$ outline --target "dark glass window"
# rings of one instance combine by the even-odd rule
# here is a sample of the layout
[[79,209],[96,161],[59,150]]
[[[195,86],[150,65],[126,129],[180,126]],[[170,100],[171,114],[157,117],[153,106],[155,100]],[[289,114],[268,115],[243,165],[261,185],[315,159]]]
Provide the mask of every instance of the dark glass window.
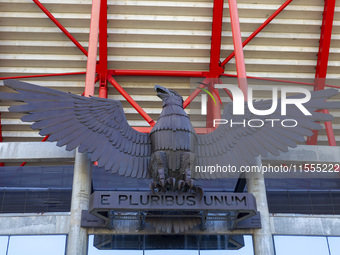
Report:
[[326,214],[333,215],[340,214],[340,178],[326,179],[299,179],[266,179],[266,186],[269,211],[272,213],[289,213],[312,214]]

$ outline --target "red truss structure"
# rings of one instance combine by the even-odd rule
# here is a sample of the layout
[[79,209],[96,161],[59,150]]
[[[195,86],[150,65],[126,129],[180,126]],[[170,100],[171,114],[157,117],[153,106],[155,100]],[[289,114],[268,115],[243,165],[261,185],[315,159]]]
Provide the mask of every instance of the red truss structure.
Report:
[[[108,84],[112,85],[137,111],[148,123],[151,127],[134,127],[141,132],[149,132],[155,121],[143,110],[114,78],[116,76],[156,76],[179,77],[196,77],[205,78],[204,82],[211,93],[218,95],[218,91],[213,87],[215,83],[220,83],[219,77],[237,77],[240,89],[247,95],[247,79],[256,79],[277,82],[281,82],[313,86],[315,90],[321,90],[328,87],[340,88],[340,86],[328,85],[325,83],[328,64],[328,60],[331,38],[335,5],[335,0],[325,0],[323,18],[320,39],[318,58],[315,75],[315,83],[309,83],[247,76],[243,52],[243,47],[259,34],[268,24],[290,4],[294,0],[287,0],[262,24],[245,40],[242,42],[238,12],[237,4],[237,0],[228,0],[233,39],[234,51],[221,62],[221,44],[224,0],[213,0],[213,8],[209,71],[187,71],[165,70],[126,70],[108,69],[107,50],[107,0],[93,0],[92,4],[90,30],[88,51],[84,48],[38,0],[32,0],[55,24],[87,58],[87,65],[86,72],[76,72],[52,74],[33,75],[6,77],[0,78],[2,80],[6,79],[29,78],[53,76],[61,76],[82,74],[86,74],[85,87],[84,95],[89,96],[94,94],[94,84],[99,81],[99,97],[106,98]],[[331,122],[325,123],[329,145],[336,146],[335,138]],[[237,75],[233,75],[225,73],[225,65],[235,56]],[[215,105],[209,97],[208,102],[208,110],[210,118],[218,118],[215,113],[219,112],[219,104]],[[184,102],[184,107],[187,107],[190,103],[200,92],[205,85],[201,84]],[[307,144],[314,145],[317,143],[318,132],[316,130],[313,136],[308,139]],[[207,128],[198,128],[197,132],[208,132],[212,130],[212,126],[207,118]],[[229,90],[224,91],[231,97]],[[99,42],[99,53],[97,51],[98,40]],[[0,141],[2,141],[2,137],[0,132]],[[96,60],[99,54],[99,61]]]

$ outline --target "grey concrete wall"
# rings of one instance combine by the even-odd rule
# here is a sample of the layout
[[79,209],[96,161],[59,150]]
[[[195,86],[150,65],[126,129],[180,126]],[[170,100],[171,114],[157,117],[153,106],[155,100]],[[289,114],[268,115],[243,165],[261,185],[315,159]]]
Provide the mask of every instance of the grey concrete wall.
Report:
[[[70,218],[70,213],[48,213],[46,214],[0,214],[0,235],[37,235],[60,234],[68,234],[69,230]],[[303,235],[326,236],[340,236],[340,215],[333,216],[325,215],[305,215],[301,214],[297,215],[291,214],[271,214],[269,218],[272,232],[273,235]],[[150,228],[140,231],[135,231],[138,226],[136,221],[128,223],[128,221],[119,221],[115,230],[88,228],[88,234],[161,234]],[[207,231],[214,231],[218,234],[243,234],[252,235],[255,230],[236,230],[232,231],[227,228],[226,225],[220,222],[208,222],[207,227]],[[203,232],[199,230],[193,230],[189,233],[196,234],[202,234]]]
[[262,161],[270,163],[282,163],[284,160],[284,163],[308,163],[306,164],[315,163],[340,163],[340,146],[315,146],[303,145],[299,145],[295,148],[290,148],[288,152],[282,153],[278,156],[269,155],[266,157],[262,157]]
[[70,213],[47,213],[45,214],[0,214],[0,235],[37,235],[60,234],[68,234],[69,229],[70,217]]
[[65,148],[56,146],[56,143],[46,142],[12,142],[8,143],[3,141],[0,145],[0,162],[42,162],[47,161],[52,162],[64,160],[74,160],[75,151],[66,151]]

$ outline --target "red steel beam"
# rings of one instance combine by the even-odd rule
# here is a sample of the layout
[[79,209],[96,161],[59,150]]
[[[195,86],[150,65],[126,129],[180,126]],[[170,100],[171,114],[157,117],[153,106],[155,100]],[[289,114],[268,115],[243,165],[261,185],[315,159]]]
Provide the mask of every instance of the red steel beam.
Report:
[[207,79],[205,79],[191,94],[183,103],[183,108],[185,109],[196,97],[201,91],[201,88],[205,88],[206,86]]
[[234,48],[235,54],[236,68],[237,72],[238,84],[244,95],[246,101],[248,97],[247,89],[248,89],[246,70],[243,51],[242,42],[238,12],[236,0],[228,0],[229,4],[230,19],[232,31]]
[[[335,0],[325,0],[323,16],[319,46],[318,56],[316,69],[315,76],[315,83],[314,90],[322,90],[325,88],[325,84],[327,73],[329,54],[329,52],[331,41],[332,32],[334,16],[335,8]],[[328,140],[330,146],[336,146],[336,142],[333,129],[331,122],[327,121],[325,124]],[[307,144],[312,145],[317,144],[318,131],[313,131],[313,135],[307,139]],[[323,110],[322,113],[329,113],[329,110]]]
[[[280,8],[273,13],[269,18],[252,33],[242,44],[243,47],[245,47],[251,40],[257,36],[257,34],[261,32],[271,21],[287,7],[293,0],[287,0],[284,4],[280,6]],[[233,51],[221,64],[221,66],[225,66],[235,55],[235,51]]]
[[335,0],[325,0],[325,4],[324,9],[322,26],[321,27],[321,31],[319,47],[318,57],[315,76],[316,81],[315,88],[317,90],[323,89],[323,88],[327,74],[328,62],[330,45],[331,41],[332,32],[334,16],[335,6]]
[[[257,77],[251,76],[247,76],[247,78],[252,79],[268,81],[284,83],[289,83],[303,85],[311,86],[315,86],[315,83],[300,82],[296,81],[284,80],[268,78]],[[336,88],[340,89],[340,86],[333,85],[329,85],[325,84],[325,87],[329,87]],[[222,74],[222,76],[231,77],[237,77],[237,75],[231,74]]]
[[[212,27],[211,38],[210,59],[209,72],[208,77],[205,81],[209,90],[211,94],[218,96],[218,90],[215,89],[214,86],[218,81],[218,77],[225,71],[220,65],[220,60],[221,42],[222,32],[223,12],[224,0],[214,0],[213,8]],[[220,119],[220,104],[215,101],[210,97],[208,97],[207,107],[206,124],[206,128],[213,128],[213,119]],[[194,94],[198,94],[194,90]],[[188,97],[192,99],[192,96]]]
[[101,0],[100,12],[99,27],[99,63],[98,67],[99,83],[99,97],[103,98],[107,98],[107,0]]
[[223,10],[224,0],[214,0],[213,8],[212,27],[211,41],[210,60],[209,73],[209,77],[214,78],[216,78],[220,76],[220,74],[224,72],[224,70],[220,65],[220,60],[221,40],[222,30]]
[[217,100],[218,97],[219,99],[219,94],[217,89],[215,89],[215,84],[217,84],[219,83],[219,79],[217,78],[213,78],[208,80],[208,88],[210,92],[216,100],[214,100],[210,97],[208,97],[207,107],[206,124],[206,128],[214,128],[214,119],[221,119],[221,112],[220,105],[221,107],[220,101]]
[[88,50],[89,50],[88,54],[86,74],[85,85],[85,91],[84,95],[87,97],[92,96],[94,95],[94,91],[96,71],[97,48],[98,42],[99,24],[100,12],[100,8],[101,0],[93,0],[92,3],[91,18],[89,38],[89,45]]
[[150,133],[150,132],[152,128],[153,127],[131,127],[134,129],[139,132],[146,133]]
[[12,79],[16,79],[33,78],[47,77],[54,76],[60,76],[75,75],[86,74],[86,72],[71,72],[69,73],[64,73],[48,74],[31,75],[19,76],[4,77],[0,77],[0,80]]
[[117,69],[119,70],[108,70],[108,75],[123,76],[157,76],[178,77],[205,77],[207,73],[208,72],[198,71],[182,71],[162,70],[121,70]]
[[88,53],[84,48],[61,24],[44,6],[45,5],[41,4],[38,0],[33,0],[34,3],[50,18],[57,26],[72,42],[73,42],[87,57]]
[[[208,72],[198,71],[185,71],[163,70],[121,70],[117,69],[119,70],[108,70],[108,74],[110,75],[121,76],[150,76],[171,77],[193,77],[200,78],[208,76]],[[186,108],[195,97],[199,94],[201,90],[200,89],[196,89],[185,101],[183,104],[183,107]]]
[[[214,128],[194,128],[197,134],[203,134],[210,133],[216,129]],[[134,129],[140,132],[145,133],[150,133],[150,132],[152,128],[153,127],[131,127]]]
[[107,79],[126,100],[133,106],[136,110],[149,124],[149,125],[153,127],[155,125],[155,121],[141,108],[127,92],[119,85],[117,81],[115,81],[111,75],[108,75]]
[[[233,97],[232,93],[227,89],[225,88],[223,89],[232,101],[233,101]],[[219,84],[223,84],[220,78],[218,81]],[[221,103],[222,105],[222,102]]]
[[[99,97],[107,98],[106,87],[103,92],[102,84],[103,78],[99,71],[99,75],[96,75],[97,61],[97,51],[100,25],[102,25],[101,20],[106,19],[100,15],[106,14],[106,10],[102,11],[103,9],[101,8],[102,0],[92,0],[91,18],[88,49],[89,51],[87,62],[86,77],[85,84],[84,97],[94,96],[94,90],[97,79],[100,81]],[[105,63],[106,56],[103,56],[103,52],[100,52],[100,57],[104,57],[102,63],[99,67],[100,71],[106,68]],[[98,165],[97,160],[93,165]],[[102,42],[102,46],[106,44]],[[104,77],[105,81],[106,84],[106,77]],[[106,26],[105,24],[105,29],[107,29]],[[107,8],[107,6],[104,7]]]
[[[116,76],[158,76],[179,77],[205,77],[207,74],[207,72],[193,71],[172,71],[150,70],[117,70]],[[57,76],[80,75],[86,74],[85,70],[84,72],[78,72],[62,73],[50,74],[32,75],[20,76],[0,77],[0,80],[13,79],[35,78],[44,77]],[[257,77],[251,76],[247,76],[247,78],[268,81],[297,84],[311,86],[315,86],[315,83],[300,82],[296,81],[284,80],[268,78]],[[325,87],[329,87],[336,88],[340,89],[340,86],[325,84]],[[225,74],[225,73],[220,76],[233,77],[237,77],[237,75],[231,74]],[[109,74],[113,74],[116,70],[109,70]],[[96,78],[95,82],[97,82],[99,78]],[[142,72],[148,73],[143,75]]]
[[[221,36],[222,32],[223,10],[224,0],[214,0],[213,8],[212,25],[211,42],[210,59],[209,72],[205,74],[201,73],[199,76],[203,75],[207,77],[202,84],[199,85],[183,103],[183,108],[186,108],[194,99],[201,91],[201,88],[208,87],[209,90],[215,94],[219,92],[214,90],[212,79],[216,80],[224,71],[224,70],[220,65]],[[220,113],[219,105],[215,105],[209,96],[207,108],[208,113],[207,116],[207,127],[211,128],[213,124],[212,120],[215,116],[217,112]]]

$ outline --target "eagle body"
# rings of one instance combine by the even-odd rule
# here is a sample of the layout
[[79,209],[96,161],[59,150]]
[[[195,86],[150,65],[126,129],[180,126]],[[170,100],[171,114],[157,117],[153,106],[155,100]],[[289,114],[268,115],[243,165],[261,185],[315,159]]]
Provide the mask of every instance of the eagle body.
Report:
[[[155,89],[159,96],[163,101],[163,109],[155,125],[150,132],[151,146],[151,159],[149,172],[154,181],[154,183],[151,189],[158,188],[163,190],[170,189],[197,188],[193,183],[191,176],[191,170],[195,163],[195,157],[197,142],[197,136],[188,116],[183,107],[183,98],[176,92],[156,85]],[[171,97],[167,95],[172,95]]]

